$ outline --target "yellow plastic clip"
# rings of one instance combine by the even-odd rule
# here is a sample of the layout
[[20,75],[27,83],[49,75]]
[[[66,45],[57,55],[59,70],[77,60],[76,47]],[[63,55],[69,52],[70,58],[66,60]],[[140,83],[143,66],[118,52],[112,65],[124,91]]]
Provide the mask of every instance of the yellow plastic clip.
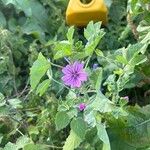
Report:
[[70,0],[68,6],[66,13],[66,21],[68,25],[83,26],[87,25],[91,20],[96,21],[102,21],[102,24],[106,25],[107,23],[107,18],[108,10],[104,2],[104,0],[89,0],[89,3],[85,4],[84,2],[83,4],[83,0]]

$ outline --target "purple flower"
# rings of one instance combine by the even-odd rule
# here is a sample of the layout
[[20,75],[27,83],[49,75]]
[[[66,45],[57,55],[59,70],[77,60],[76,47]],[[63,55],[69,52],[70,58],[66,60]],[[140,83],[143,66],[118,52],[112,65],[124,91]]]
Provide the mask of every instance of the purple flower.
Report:
[[83,111],[86,107],[85,103],[81,103],[81,105],[80,103],[78,107],[80,111]]
[[82,82],[87,80],[87,74],[83,69],[84,65],[82,63],[75,61],[77,62],[75,62],[72,64],[70,64],[63,68],[62,71],[64,75],[62,78],[63,81],[65,85],[71,86],[71,88],[77,88],[75,87],[79,88],[81,86]]
[[125,99],[123,100],[129,101],[129,97],[127,96],[121,98]]

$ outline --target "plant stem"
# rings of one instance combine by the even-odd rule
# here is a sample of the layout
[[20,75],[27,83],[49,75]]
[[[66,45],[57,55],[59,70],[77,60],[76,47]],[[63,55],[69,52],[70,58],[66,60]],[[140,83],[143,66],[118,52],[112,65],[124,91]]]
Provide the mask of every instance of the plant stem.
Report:
[[87,59],[86,66],[85,64],[85,69],[86,69],[90,61],[91,57],[90,55]]
[[52,145],[44,145],[47,147],[55,149],[63,149],[63,147],[60,147]]
[[74,91],[65,85],[59,82],[53,78],[51,78],[52,80],[58,84],[63,86],[69,90],[70,90],[76,94]]
[[50,63],[51,65],[59,68],[64,68],[62,66],[55,64],[51,62]]
[[16,131],[22,135],[23,136],[25,135],[17,128]]

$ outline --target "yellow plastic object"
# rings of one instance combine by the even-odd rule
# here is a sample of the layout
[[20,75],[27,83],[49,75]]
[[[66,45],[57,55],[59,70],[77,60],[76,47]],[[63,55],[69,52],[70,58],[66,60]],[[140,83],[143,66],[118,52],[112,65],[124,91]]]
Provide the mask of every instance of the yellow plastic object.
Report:
[[104,0],[91,0],[91,2],[87,4],[82,3],[81,0],[70,0],[68,6],[66,13],[66,20],[68,25],[83,26],[87,25],[91,20],[96,21],[102,21],[102,24],[106,25],[107,23],[107,18],[108,10],[104,2]]

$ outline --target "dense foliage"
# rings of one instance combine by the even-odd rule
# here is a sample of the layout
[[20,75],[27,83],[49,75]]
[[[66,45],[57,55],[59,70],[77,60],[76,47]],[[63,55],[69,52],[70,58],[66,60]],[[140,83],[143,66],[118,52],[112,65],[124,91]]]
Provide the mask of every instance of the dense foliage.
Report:
[[[106,3],[109,7],[109,20],[107,26],[103,26],[100,22],[94,23],[91,21],[84,29],[75,27],[68,27],[65,23],[65,12],[68,2],[65,0],[0,0],[0,149],[9,150],[52,150],[56,149],[71,150],[150,150],[150,53],[150,4],[149,0],[106,0]],[[65,77],[65,72],[70,70],[81,75],[78,80],[74,81],[76,74]]]

